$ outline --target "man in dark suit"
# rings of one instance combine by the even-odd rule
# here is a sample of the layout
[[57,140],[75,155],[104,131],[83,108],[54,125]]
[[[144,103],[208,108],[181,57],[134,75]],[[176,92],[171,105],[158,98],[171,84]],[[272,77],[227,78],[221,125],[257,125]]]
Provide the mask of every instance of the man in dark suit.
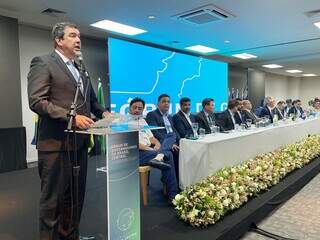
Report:
[[293,105],[292,103],[292,99],[287,99],[286,102],[285,111],[287,115],[289,111]]
[[242,99],[238,98],[236,99],[238,102],[237,110],[234,114],[235,119],[236,123],[236,124],[241,125],[243,123],[245,123],[242,115],[243,103]]
[[174,126],[179,134],[180,138],[184,138],[189,135],[194,135],[192,125],[195,121],[195,116],[190,113],[191,103],[191,102],[190,98],[185,97],[180,99],[180,111],[176,114],[173,116],[173,120]]
[[273,116],[274,118],[273,110],[276,104],[275,103],[275,99],[272,97],[266,97],[266,105],[262,110],[259,117],[265,117],[269,118],[271,124],[272,122],[273,124]]
[[221,131],[227,131],[235,129],[236,122],[234,117],[234,113],[237,111],[237,107],[239,103],[237,100],[233,99],[231,100],[229,100],[227,110],[220,114],[219,119],[219,124]]
[[[87,129],[93,124],[93,120],[89,118],[91,112],[100,118],[109,114],[98,104],[95,94],[90,83],[76,67],[74,63],[77,54],[81,49],[80,32],[75,24],[67,23],[58,23],[53,28],[52,34],[55,48],[54,52],[48,55],[33,58],[31,64],[28,76],[28,89],[29,105],[32,111],[39,115],[38,137],[37,141],[38,157],[38,168],[41,181],[40,214],[39,224],[41,240],[79,240],[76,228],[79,222],[85,194],[87,163],[87,149],[89,141],[88,136],[81,135],[77,135],[77,146],[73,146],[71,139],[69,140],[65,131],[69,120],[68,113],[76,91],[77,83],[82,87],[77,100],[77,112],[73,125],[79,129]],[[72,163],[75,152],[77,154],[80,167],[79,180],[79,202],[71,205],[71,199]],[[78,207],[79,219],[75,218],[76,207]],[[68,156],[68,148],[70,150],[71,160]]]
[[280,120],[284,119],[286,115],[285,108],[285,102],[283,101],[279,101],[276,106],[273,110],[274,116],[275,114],[278,118],[278,120]]
[[211,132],[211,130],[210,126],[215,125],[216,125],[216,119],[214,114],[214,110],[215,104],[214,99],[210,98],[205,98],[204,100],[203,98],[202,104],[203,110],[199,112],[196,116],[196,122],[198,122],[199,126],[199,128],[205,129],[205,133],[208,134],[212,133]]
[[254,125],[259,119],[255,114],[256,113],[252,112],[252,105],[250,101],[248,100],[244,100],[242,101],[243,105],[243,108],[241,112],[243,117],[243,121],[246,122],[247,122],[248,119],[252,119],[251,120]]
[[301,106],[302,104],[301,105],[301,100],[297,99],[297,100],[292,101],[293,105],[290,109],[288,113],[288,115],[292,114],[296,116],[298,118],[306,119],[304,118],[306,117],[303,110]]
[[147,114],[146,119],[147,123],[151,126],[155,126],[164,127],[164,129],[152,130],[152,132],[154,136],[160,143],[164,142],[166,138],[170,137],[171,139],[172,135],[174,135],[175,141],[172,145],[172,147],[171,147],[174,158],[175,167],[177,179],[178,179],[179,173],[179,169],[178,165],[179,161],[179,144],[180,138],[178,133],[174,126],[172,117],[168,114],[170,103],[170,99],[169,95],[165,94],[161,94],[158,98],[158,107],[156,110],[152,111]]

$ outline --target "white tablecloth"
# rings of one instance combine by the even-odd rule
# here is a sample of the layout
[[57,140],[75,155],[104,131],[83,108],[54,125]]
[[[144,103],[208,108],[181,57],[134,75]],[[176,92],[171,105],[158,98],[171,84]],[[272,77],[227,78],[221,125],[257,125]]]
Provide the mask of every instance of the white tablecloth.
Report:
[[181,139],[180,144],[179,175],[180,183],[180,187],[184,188],[199,181],[204,178],[213,174],[218,170],[227,166],[235,166],[260,154],[272,151],[286,144],[293,143],[306,137],[310,134],[320,133],[320,118],[314,118],[286,124],[280,124],[277,126],[272,126],[265,128],[258,128],[229,133],[219,133],[212,135],[207,135],[203,138],[198,140]]

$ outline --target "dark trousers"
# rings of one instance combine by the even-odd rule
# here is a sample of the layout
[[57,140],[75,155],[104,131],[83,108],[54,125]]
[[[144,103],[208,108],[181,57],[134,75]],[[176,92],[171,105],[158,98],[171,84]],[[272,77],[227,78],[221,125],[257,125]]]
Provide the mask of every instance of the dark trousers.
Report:
[[174,132],[168,133],[161,143],[162,144],[160,145],[165,147],[167,151],[171,151],[173,156],[174,165],[176,177],[178,185],[179,185],[179,151],[173,151],[172,148],[173,144],[176,144],[176,137],[177,137],[175,133]]
[[[77,158],[80,166],[79,183],[79,201],[77,205],[74,200],[75,195],[72,191],[73,187],[72,175],[72,165],[68,157],[68,153],[64,151],[56,152],[50,152],[38,151],[38,168],[41,181],[40,212],[39,220],[40,236],[40,240],[55,240],[59,239],[68,240],[75,240],[75,226],[80,220],[81,213],[85,194],[87,169],[87,147],[77,150]],[[76,208],[78,208],[79,214],[79,219],[76,219]],[[71,151],[70,157],[73,163],[74,152]],[[74,207],[72,209],[72,202]]]
[[173,158],[173,155],[171,151],[172,146],[175,142],[175,138],[169,136],[162,142],[161,147],[158,151],[155,150],[151,151],[139,150],[139,153],[140,165],[147,165],[150,160],[154,158],[160,153],[164,154],[164,162],[170,164],[171,168],[167,170],[162,170],[163,180],[166,183],[167,187],[168,195],[169,199],[173,199],[178,192],[178,187],[176,175],[175,170],[175,166]]

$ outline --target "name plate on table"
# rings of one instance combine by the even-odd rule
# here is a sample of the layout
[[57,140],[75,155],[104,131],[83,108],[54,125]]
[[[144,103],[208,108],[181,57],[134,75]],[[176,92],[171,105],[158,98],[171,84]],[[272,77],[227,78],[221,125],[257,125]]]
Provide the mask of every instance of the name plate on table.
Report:
[[107,194],[108,238],[110,240],[140,240],[140,198],[139,175],[138,169],[139,165],[138,138],[138,131],[130,132],[113,133],[107,136]]

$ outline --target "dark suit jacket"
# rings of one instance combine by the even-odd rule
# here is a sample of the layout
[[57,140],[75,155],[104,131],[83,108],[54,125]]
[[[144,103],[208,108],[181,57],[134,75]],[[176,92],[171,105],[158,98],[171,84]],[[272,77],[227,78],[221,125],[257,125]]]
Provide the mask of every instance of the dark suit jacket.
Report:
[[[211,130],[206,116],[204,110],[203,110],[197,114],[196,117],[196,123],[197,121],[199,125],[199,129],[201,128],[205,129],[206,134],[210,134],[211,132]],[[216,118],[214,114],[211,115],[212,118],[216,125]]]
[[[177,131],[179,134],[180,138],[185,138],[187,134],[188,135],[189,135],[193,134],[193,130],[192,127],[182,111],[180,110],[178,113],[173,116],[173,120],[174,126]],[[195,122],[195,116],[191,114],[190,115],[190,119],[192,123]]]
[[247,110],[242,110],[241,112],[243,117],[244,123],[245,121],[246,123],[247,119],[251,119],[253,121],[251,122],[255,124],[258,118],[257,117],[254,113]]
[[[297,114],[297,110],[296,107],[292,106],[294,107],[291,107],[288,113],[288,115],[293,114]],[[302,115],[304,112],[302,108],[299,108],[301,114],[297,117],[302,118]]]
[[[146,122],[147,120],[148,125],[154,126],[165,127],[164,120],[163,122],[163,117],[161,113],[158,108],[157,109],[148,113],[146,117]],[[161,144],[165,137],[166,137],[167,133],[166,129],[159,129],[157,130],[152,130],[152,132],[155,138],[156,138]],[[180,140],[179,134],[175,128],[174,126],[172,117],[169,115],[168,114],[168,118],[171,125],[173,131],[176,135],[176,144],[179,144],[179,140]]]
[[244,121],[242,114],[241,113],[241,112],[237,111],[238,112],[234,113],[234,116],[236,124],[240,125],[245,122]]
[[260,117],[268,117],[270,120],[272,124],[273,122],[273,115],[275,115],[271,112],[270,111],[268,107],[266,106],[261,110]]
[[[67,147],[66,135],[64,131],[67,127],[68,119],[68,114],[76,89],[76,81],[68,68],[59,55],[55,51],[51,54],[33,58],[31,62],[30,71],[28,75],[28,96],[30,109],[39,115],[37,147],[38,151],[65,151]],[[100,118],[105,109],[98,104],[95,94],[89,81],[83,77],[84,93],[87,88],[87,92],[83,94],[80,91],[77,101],[77,114],[85,115],[89,117],[91,112]],[[88,136],[78,135],[77,147],[80,148],[88,144]],[[82,95],[86,95],[86,101],[84,104],[85,96]]]
[[234,124],[232,120],[231,113],[228,110],[224,111],[224,112],[220,114],[219,119],[219,124],[221,131],[225,131],[232,130],[235,128]]
[[283,119],[285,115],[285,111],[284,110],[280,112],[280,109],[276,107],[273,109],[273,114],[278,116],[278,119],[281,120]]

